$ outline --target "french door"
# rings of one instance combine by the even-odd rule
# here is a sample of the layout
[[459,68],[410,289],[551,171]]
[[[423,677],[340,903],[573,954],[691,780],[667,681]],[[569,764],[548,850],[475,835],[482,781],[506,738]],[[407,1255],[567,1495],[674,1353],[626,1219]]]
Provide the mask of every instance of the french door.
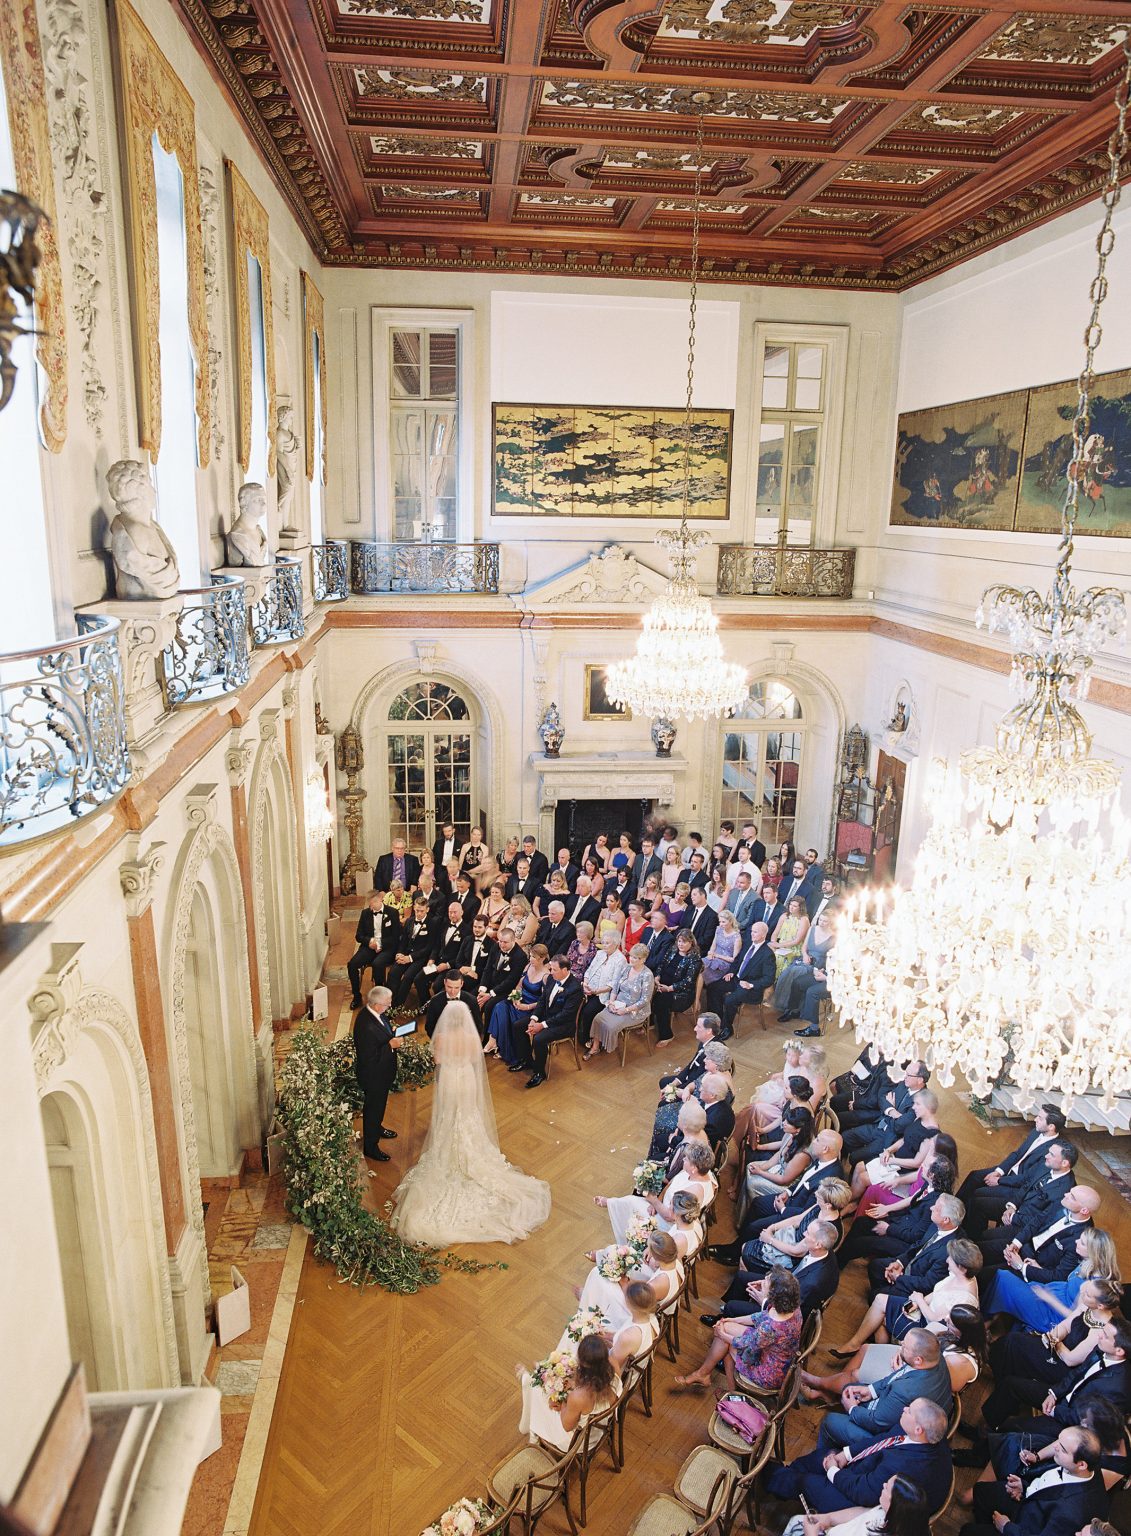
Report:
[[394,700],[390,710],[386,748],[390,840],[403,837],[411,850],[431,845],[445,822],[454,824],[458,841],[467,841],[473,820],[473,726],[465,701],[446,684],[426,682],[411,685]]

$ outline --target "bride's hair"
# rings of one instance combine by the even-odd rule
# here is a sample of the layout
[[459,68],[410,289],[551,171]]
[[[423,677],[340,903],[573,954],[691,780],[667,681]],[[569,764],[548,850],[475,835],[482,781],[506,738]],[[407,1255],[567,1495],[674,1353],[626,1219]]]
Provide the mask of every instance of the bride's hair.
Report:
[[630,1306],[639,1311],[647,1311],[654,1312],[656,1307],[656,1297],[649,1284],[644,1281],[633,1281],[627,1286],[625,1294]]
[[575,1385],[591,1389],[598,1397],[610,1392],[614,1376],[607,1343],[600,1334],[590,1334],[583,1338],[578,1345]]

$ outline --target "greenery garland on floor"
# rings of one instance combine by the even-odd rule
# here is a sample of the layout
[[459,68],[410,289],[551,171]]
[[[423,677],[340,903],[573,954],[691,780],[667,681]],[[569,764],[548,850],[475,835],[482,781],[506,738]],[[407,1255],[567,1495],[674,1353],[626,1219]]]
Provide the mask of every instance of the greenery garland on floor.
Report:
[[297,1030],[282,1069],[278,1116],[283,1127],[287,1186],[287,1210],[312,1234],[315,1255],[332,1264],[341,1279],[357,1286],[375,1284],[397,1294],[409,1294],[439,1281],[443,1267],[472,1273],[504,1265],[487,1264],[404,1242],[381,1218],[363,1206],[366,1171],[353,1137],[353,1119],[362,1102],[354,1074],[352,1039],[328,1044],[316,1027]]

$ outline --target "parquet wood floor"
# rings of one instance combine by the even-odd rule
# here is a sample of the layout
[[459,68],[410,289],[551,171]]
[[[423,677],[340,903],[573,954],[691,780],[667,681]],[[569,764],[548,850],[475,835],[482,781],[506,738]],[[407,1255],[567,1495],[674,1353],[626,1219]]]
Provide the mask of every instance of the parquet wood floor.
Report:
[[[474,1250],[479,1258],[503,1258],[509,1267],[476,1275],[446,1274],[438,1286],[407,1298],[350,1289],[307,1254],[251,1526],[253,1536],[414,1536],[456,1496],[481,1492],[485,1474],[516,1445],[519,1402],[514,1365],[536,1361],[555,1343],[586,1268],[583,1251],[609,1238],[607,1220],[590,1197],[627,1190],[627,1172],[648,1144],[658,1074],[687,1060],[691,1047],[686,1025],[674,1044],[650,1055],[638,1039],[630,1042],[626,1069],[611,1056],[577,1073],[570,1058],[558,1053],[547,1085],[527,1093],[523,1077],[492,1063],[490,1073],[501,1144],[512,1163],[551,1182],[554,1206],[548,1225],[518,1247]],[[589,1536],[620,1536],[652,1493],[670,1488],[683,1459],[705,1436],[710,1397],[669,1391],[673,1366],[657,1362],[655,1416],[649,1421],[634,1403],[626,1431],[627,1466],[618,1477],[601,1463],[590,1484]],[[375,1201],[385,1201],[419,1152],[427,1126],[431,1089],[392,1097],[388,1120],[400,1137],[387,1145],[395,1156],[371,1183]],[[958,1139],[962,1169],[986,1164],[1019,1138],[1016,1126],[989,1133],[950,1092],[942,1092],[943,1123]],[[748,1096],[760,1078],[779,1067],[785,1030],[772,1026],[763,1034],[747,1011],[735,1042],[739,1089]],[[851,1269],[825,1318],[828,1343],[845,1338],[863,1309],[862,1265]],[[1109,1184],[1084,1167],[1080,1176],[1103,1191],[1102,1220],[1131,1254],[1131,1212]],[[682,1319],[682,1368],[697,1360],[708,1339],[695,1309]],[[810,1409],[791,1415],[791,1450],[799,1453],[814,1443],[817,1415]],[[843,1070],[856,1051],[850,1035],[836,1030],[828,1043],[834,1069]],[[705,1299],[724,1272],[712,1263],[699,1271]],[[785,1514],[770,1503],[764,1513],[767,1530],[781,1531]],[[560,1509],[542,1521],[547,1535],[567,1530]],[[942,1526],[941,1536],[954,1536],[966,1516],[956,1509]],[[725,1212],[715,1234],[729,1235]]]

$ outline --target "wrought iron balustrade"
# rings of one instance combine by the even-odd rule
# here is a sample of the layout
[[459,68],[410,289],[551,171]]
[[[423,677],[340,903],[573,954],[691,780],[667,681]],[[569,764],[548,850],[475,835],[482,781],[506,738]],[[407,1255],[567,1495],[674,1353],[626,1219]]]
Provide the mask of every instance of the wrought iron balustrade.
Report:
[[130,775],[122,659],[119,644],[119,621],[105,616],[78,615],[78,636],[36,649],[0,655],[0,846],[9,846],[61,829],[109,804],[125,787]]
[[848,599],[852,597],[856,552],[853,548],[825,549],[781,545],[749,545],[724,544],[719,547],[717,591],[720,596],[743,595]]
[[314,601],[319,602],[331,602],[344,600],[350,596],[349,543],[343,540],[333,540],[312,545]]
[[292,557],[277,555],[273,569],[268,576],[262,598],[250,607],[251,638],[255,646],[259,646],[300,639],[304,634],[302,571],[300,562]]
[[249,680],[250,656],[246,591],[242,577],[213,575],[211,587],[182,590],[183,605],[178,616],[174,639],[162,654],[165,694],[169,707],[211,699],[240,689]]
[[485,542],[459,543],[450,542],[384,543],[370,541],[352,541],[352,585],[354,593],[497,593],[499,581],[499,544]]

